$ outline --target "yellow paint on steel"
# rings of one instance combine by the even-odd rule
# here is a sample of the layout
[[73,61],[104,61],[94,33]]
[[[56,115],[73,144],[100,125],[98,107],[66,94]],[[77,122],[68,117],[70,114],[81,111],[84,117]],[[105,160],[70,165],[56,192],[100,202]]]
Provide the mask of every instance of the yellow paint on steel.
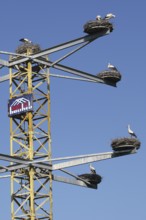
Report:
[[[10,150],[11,156],[18,156],[24,159],[28,159],[32,160],[40,156],[46,156],[51,160],[51,128],[50,105],[50,84],[49,69],[45,69],[43,65],[36,64],[31,60],[10,68],[10,99],[16,97],[22,96],[25,94],[33,94],[33,98],[34,110],[18,116],[14,117],[10,117]],[[21,219],[27,219],[31,220],[40,219],[45,218],[43,219],[53,220],[53,214],[52,183],[52,173],[47,174],[41,176],[41,172],[37,173],[36,169],[32,167],[25,168],[21,168],[20,170],[12,172],[11,177],[11,214],[12,220]],[[28,49],[27,54],[28,56],[32,53],[31,49]],[[18,72],[16,74],[16,68]],[[15,59],[16,57],[11,58]]]

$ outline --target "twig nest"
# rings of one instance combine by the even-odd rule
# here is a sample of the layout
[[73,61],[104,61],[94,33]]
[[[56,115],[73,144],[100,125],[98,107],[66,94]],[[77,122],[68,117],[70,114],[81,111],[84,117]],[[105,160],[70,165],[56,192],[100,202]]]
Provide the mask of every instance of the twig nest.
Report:
[[78,175],[79,177],[91,183],[92,184],[98,184],[102,181],[102,177],[98,174],[91,174],[87,173],[89,174],[84,174]]
[[98,75],[97,73],[97,77],[101,78],[102,79],[106,80],[110,82],[116,83],[120,81],[121,79],[121,75],[119,71],[111,70],[106,70],[102,72],[101,71]]
[[113,140],[111,144],[112,149],[115,151],[132,151],[134,149],[138,150],[139,149],[141,144],[139,140],[134,138],[129,138],[123,137],[125,138],[118,138]]
[[16,51],[15,52],[19,54],[26,54],[28,49],[30,49],[32,52],[32,54],[36,53],[41,51],[41,49],[39,45],[38,44],[28,43],[26,42],[17,47]]
[[104,29],[109,29],[111,33],[113,30],[113,24],[111,23],[107,20],[92,20],[90,21],[89,21],[83,26],[84,32],[89,34],[93,34]]

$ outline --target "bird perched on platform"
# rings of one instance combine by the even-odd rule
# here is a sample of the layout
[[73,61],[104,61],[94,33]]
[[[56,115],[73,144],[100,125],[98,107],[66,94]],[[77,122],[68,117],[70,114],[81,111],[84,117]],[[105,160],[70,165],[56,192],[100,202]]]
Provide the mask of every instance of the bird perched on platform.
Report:
[[133,137],[137,138],[137,136],[131,129],[129,124],[128,127],[128,132],[131,136],[131,139]]
[[25,43],[32,43],[32,41],[28,40],[30,39],[24,38],[22,38],[18,41]]
[[117,71],[117,68],[113,65],[109,63],[108,62],[108,67],[109,69]]
[[96,18],[96,20],[100,21],[101,19],[102,21],[102,17],[99,15],[97,15]]
[[112,13],[108,13],[104,18],[105,20],[109,20],[109,19],[117,17],[113,14]]
[[92,165],[91,163],[90,165],[90,170],[92,174],[96,174],[96,170],[95,169]]

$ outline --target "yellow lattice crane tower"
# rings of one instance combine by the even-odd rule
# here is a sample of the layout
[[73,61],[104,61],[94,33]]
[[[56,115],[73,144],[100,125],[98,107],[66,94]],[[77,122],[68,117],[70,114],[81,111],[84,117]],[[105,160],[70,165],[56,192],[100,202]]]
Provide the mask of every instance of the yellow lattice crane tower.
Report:
[[[97,189],[97,185],[101,182],[101,177],[95,172],[85,174],[77,175],[65,170],[66,168],[117,157],[135,153],[139,146],[137,140],[126,139],[126,144],[118,146],[117,143],[113,148],[113,152],[97,153],[93,154],[56,158],[52,158],[51,151],[50,101],[50,77],[55,77],[100,83],[116,87],[116,83],[122,78],[118,70],[110,66],[110,69],[95,75],[60,64],[60,62],[98,38],[106,35],[113,31],[112,24],[104,20],[98,20],[85,24],[84,31],[87,35],[44,50],[40,49],[39,45],[36,45],[26,39],[23,39],[23,44],[18,47],[15,53],[0,51],[0,54],[12,55],[8,61],[0,59],[0,68],[7,67],[10,71],[9,75],[0,76],[0,83],[9,79],[10,85],[10,97],[8,103],[8,112],[10,120],[10,155],[0,154],[0,161],[4,161],[4,164],[0,164],[0,174],[9,173],[6,175],[0,175],[0,178],[11,177],[11,220],[53,220],[52,201],[52,181],[58,181],[69,184],[95,189]],[[74,47],[73,49],[57,60],[51,61],[49,56],[53,53]],[[50,74],[50,67],[73,75],[75,76],[56,74]],[[53,175],[56,170],[69,176],[66,177]]]
[[[50,94],[48,89],[50,85],[49,78],[49,71],[44,67],[46,66],[30,61],[26,61],[26,62],[15,65],[10,68],[10,95],[9,106],[10,110],[9,114],[10,118],[10,144],[11,156],[16,157],[20,157],[26,160],[32,161],[36,158],[41,158],[46,157],[50,160],[51,156],[51,145],[50,122]],[[11,175],[11,200],[12,220],[17,219],[28,219],[32,220],[39,219],[52,219],[52,177],[51,172],[48,173],[41,169],[31,166],[13,171]],[[28,56],[32,54],[32,48],[27,48],[27,54]],[[16,57],[12,56],[12,61],[14,61]]]

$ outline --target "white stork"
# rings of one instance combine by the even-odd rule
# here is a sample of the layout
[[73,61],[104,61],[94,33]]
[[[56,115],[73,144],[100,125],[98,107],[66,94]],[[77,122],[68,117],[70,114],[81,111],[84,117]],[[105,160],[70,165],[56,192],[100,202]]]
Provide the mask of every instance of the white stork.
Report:
[[22,38],[18,41],[25,43],[32,43],[32,41],[28,40],[30,39],[24,38]]
[[112,13],[108,13],[104,18],[105,20],[109,20],[109,19],[117,17],[113,14]]
[[99,15],[97,15],[96,18],[96,20],[100,21],[101,19],[102,21],[102,17]]
[[112,70],[116,70],[117,72],[117,68],[113,65],[109,63],[108,64],[108,68]]
[[92,165],[91,163],[90,165],[90,170],[92,174],[96,174],[96,170],[95,169]]
[[132,136],[136,138],[137,138],[136,134],[131,130],[130,125],[128,125],[128,132],[131,136],[132,139]]

